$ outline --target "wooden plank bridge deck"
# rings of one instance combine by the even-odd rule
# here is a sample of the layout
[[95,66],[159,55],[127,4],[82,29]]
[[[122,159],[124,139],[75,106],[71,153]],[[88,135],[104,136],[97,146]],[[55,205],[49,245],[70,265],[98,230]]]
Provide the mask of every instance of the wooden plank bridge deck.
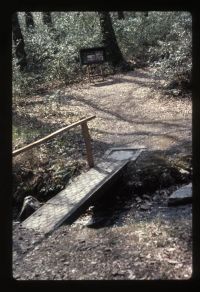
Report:
[[[117,153],[117,148],[113,148],[113,150],[109,150],[106,154],[101,163],[100,163],[85,173],[83,173],[71,181],[64,190],[60,192],[54,197],[48,201],[28,218],[22,222],[22,226],[29,229],[33,229],[44,234],[49,234],[63,223],[70,223],[77,219],[80,214],[87,209],[92,202],[98,197],[105,193],[108,189],[116,180],[122,172],[129,160],[135,161],[143,149],[118,149],[118,156]],[[121,154],[125,153],[125,155]]]

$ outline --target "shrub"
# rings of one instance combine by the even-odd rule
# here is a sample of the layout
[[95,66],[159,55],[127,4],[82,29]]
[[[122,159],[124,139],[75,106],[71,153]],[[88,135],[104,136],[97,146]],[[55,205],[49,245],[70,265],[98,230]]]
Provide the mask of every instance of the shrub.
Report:
[[[65,83],[78,80],[82,75],[82,69],[79,63],[79,49],[85,47],[100,46],[102,40],[98,15],[94,12],[52,12],[53,26],[54,27],[50,28],[42,23],[41,13],[34,12],[35,29],[27,31],[25,27],[24,13],[19,13],[19,18],[25,42],[25,49],[27,53],[28,65],[27,72],[21,73],[16,65],[15,56],[13,53],[13,88],[14,94],[26,93],[32,91],[34,87],[45,82],[50,82],[58,80]],[[115,15],[115,13],[111,13],[114,28],[119,45],[126,60],[134,60],[149,66],[153,66],[157,68],[157,74],[164,74],[170,81],[176,77],[189,83],[191,72],[191,15],[186,12],[150,12],[146,18],[142,12],[125,12],[125,19],[119,20]]]

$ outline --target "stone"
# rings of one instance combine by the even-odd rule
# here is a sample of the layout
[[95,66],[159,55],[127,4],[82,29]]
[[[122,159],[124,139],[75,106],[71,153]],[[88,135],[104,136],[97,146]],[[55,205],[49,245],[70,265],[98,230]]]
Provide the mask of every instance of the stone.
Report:
[[148,195],[144,194],[142,197],[145,199],[150,200],[152,198]]
[[141,206],[140,204],[140,209],[146,211],[150,209],[150,205],[148,204],[142,204]]
[[128,278],[128,279],[132,280],[136,278],[136,275],[132,272],[134,271],[128,270],[128,275],[129,273]]
[[156,193],[153,197],[153,201],[155,201],[159,200],[160,196],[157,194]]
[[92,228],[96,228],[102,226],[100,225],[104,225],[104,224],[107,219],[107,218],[102,217],[98,217],[96,218],[92,218],[89,220],[90,221],[86,223],[86,227]]
[[105,250],[107,252],[109,252],[113,250],[109,247],[106,247]]
[[19,219],[22,221],[29,217],[32,214],[39,208],[41,207],[42,203],[40,203],[37,199],[32,196],[26,196],[24,199],[23,205],[21,210],[18,216],[18,220]]
[[135,199],[137,203],[141,203],[142,201],[143,200],[139,197],[136,197]]
[[179,169],[179,172],[182,174],[189,175],[189,171],[188,171],[184,169]]
[[189,184],[179,189],[172,193],[168,200],[168,206],[175,206],[185,204],[192,203],[192,183]]

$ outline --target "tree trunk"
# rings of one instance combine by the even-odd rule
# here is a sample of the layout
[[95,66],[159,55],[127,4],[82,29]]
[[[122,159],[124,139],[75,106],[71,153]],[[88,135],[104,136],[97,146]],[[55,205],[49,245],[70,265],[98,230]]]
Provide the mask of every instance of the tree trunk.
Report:
[[118,11],[118,18],[119,20],[124,19],[125,19],[124,12],[122,11]]
[[49,12],[42,12],[43,19],[43,23],[50,27],[52,27],[52,22],[51,13]]
[[105,46],[107,54],[108,62],[115,66],[119,65],[124,62],[124,59],[117,42],[114,30],[112,24],[111,18],[109,12],[98,12],[98,14],[100,18],[100,22],[101,30],[103,38],[103,45]]
[[12,16],[12,25],[13,39],[15,46],[15,50],[16,56],[18,60],[17,66],[18,65],[20,66],[20,70],[24,70],[27,66],[26,54],[25,49],[24,41],[23,37],[19,23],[18,17],[16,12]]
[[33,18],[33,14],[30,12],[25,12],[25,19],[26,27],[28,30],[34,28],[35,27]]

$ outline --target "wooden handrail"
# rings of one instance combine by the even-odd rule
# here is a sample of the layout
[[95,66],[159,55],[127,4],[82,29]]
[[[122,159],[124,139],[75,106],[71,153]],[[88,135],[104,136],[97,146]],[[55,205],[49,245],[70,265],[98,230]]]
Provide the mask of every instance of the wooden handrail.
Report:
[[[38,140],[19,149],[15,150],[12,152],[12,156],[15,156],[27,150],[39,145],[48,140],[51,139],[59,134],[76,126],[84,124],[87,125],[87,122],[95,118],[96,116],[94,115],[87,118],[84,118],[79,121],[67,126],[60,129]],[[85,141],[87,154],[87,158],[88,157],[92,155],[88,153],[88,149],[91,153],[91,147],[88,146],[90,142],[88,132],[87,135],[84,135],[84,130],[83,134]],[[93,160],[89,159],[88,162],[89,166],[92,167],[93,167]],[[83,128],[85,129],[85,127]]]

